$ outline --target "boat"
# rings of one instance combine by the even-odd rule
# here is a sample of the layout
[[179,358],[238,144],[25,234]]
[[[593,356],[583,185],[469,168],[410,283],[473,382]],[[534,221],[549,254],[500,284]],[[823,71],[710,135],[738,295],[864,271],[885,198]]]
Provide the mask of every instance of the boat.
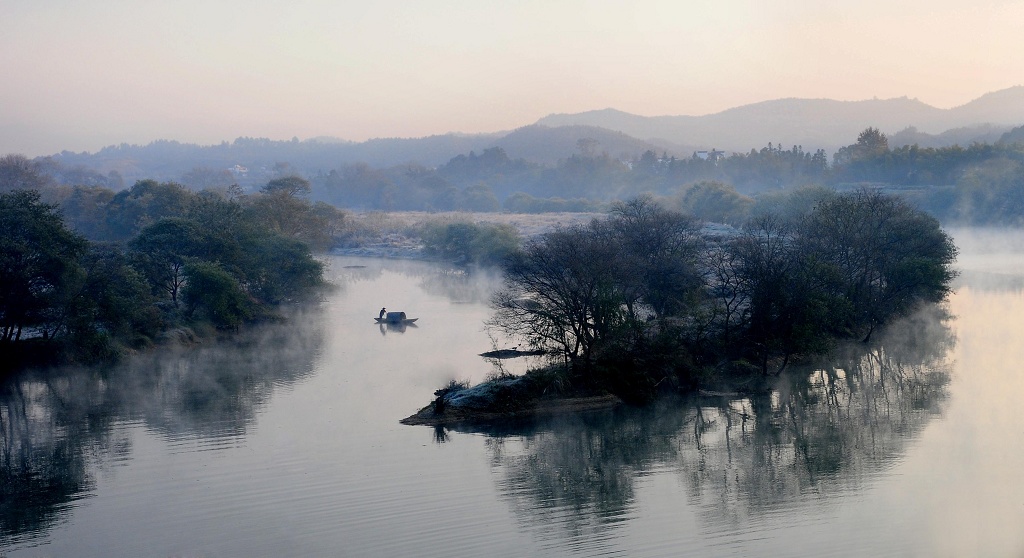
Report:
[[502,359],[507,359],[528,356],[537,356],[547,354],[547,351],[542,349],[530,350],[519,350],[517,345],[517,347],[509,349],[501,349],[480,353],[479,356],[487,358]]
[[399,324],[408,325],[412,324],[418,320],[418,318],[408,318],[405,312],[387,312],[385,316],[374,318],[375,322],[382,324]]

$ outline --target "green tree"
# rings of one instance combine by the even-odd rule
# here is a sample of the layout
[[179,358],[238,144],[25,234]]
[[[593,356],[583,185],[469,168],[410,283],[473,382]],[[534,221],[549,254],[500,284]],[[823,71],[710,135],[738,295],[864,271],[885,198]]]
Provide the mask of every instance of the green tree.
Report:
[[781,191],[763,193],[757,196],[749,212],[754,219],[771,215],[789,223],[797,224],[809,215],[817,205],[834,197],[836,193],[834,189],[818,185],[808,185]]
[[864,162],[888,153],[888,137],[876,128],[870,127],[862,131],[858,136],[856,143],[839,149],[834,156],[834,165],[847,165],[859,162]]
[[888,138],[876,128],[869,127],[860,133],[856,143],[839,149],[834,156],[834,163],[838,178],[854,181],[892,181],[892,173],[895,163],[891,152],[888,147]]
[[18,190],[0,195],[0,341],[17,342],[28,328],[45,339],[57,337],[67,331],[69,305],[80,287],[84,277],[79,261],[86,249],[86,241],[65,226],[56,207],[41,202],[38,191]]
[[111,238],[107,218],[109,205],[115,196],[115,192],[107,188],[99,186],[91,186],[89,187],[75,187],[70,192],[60,203],[62,216],[69,227],[91,240],[101,240]]
[[679,206],[684,212],[706,221],[729,224],[739,226],[747,220],[754,202],[751,198],[738,193],[733,186],[715,181],[704,181],[682,188],[679,197]]
[[107,206],[107,227],[109,236],[101,240],[125,241],[136,235],[144,228],[166,218],[178,218],[186,216],[196,198],[195,194],[177,183],[159,183],[153,180],[141,180],[127,190],[117,193]]
[[253,306],[247,295],[233,276],[214,262],[194,261],[186,265],[184,271],[187,281],[182,291],[182,296],[187,314],[191,317],[206,319],[219,328],[236,328],[253,316]]
[[819,205],[802,226],[800,250],[835,278],[835,291],[851,304],[851,311],[841,325],[846,330],[869,339],[875,328],[895,317],[904,315],[918,303],[942,301],[950,291],[949,283],[955,275],[953,265],[957,251],[951,239],[941,228],[936,219],[912,207],[900,198],[868,190],[840,195]]
[[245,198],[246,211],[250,216],[272,230],[284,236],[302,241],[319,251],[327,251],[335,241],[331,232],[340,228],[344,217],[343,213],[321,202],[314,204],[308,200],[294,195],[285,189],[276,189]]
[[253,298],[265,305],[271,305],[300,300],[307,297],[323,284],[323,264],[312,257],[309,246],[299,241],[281,236],[270,231],[255,229],[249,229],[241,239],[241,247],[244,258],[239,264],[239,279],[243,289]]
[[186,281],[185,264],[199,252],[199,232],[196,223],[182,218],[166,218],[145,228],[130,242],[138,265],[156,294],[169,297],[174,306],[178,306],[178,296]]
[[297,175],[291,175],[269,181],[261,190],[267,194],[282,194],[289,197],[301,197],[308,196],[311,192],[311,185],[309,181]]
[[154,300],[144,276],[133,266],[131,260],[117,244],[92,244],[82,263],[87,277],[82,294],[83,302],[80,309],[78,322],[84,335],[93,330],[108,334],[112,341],[136,346],[155,336],[162,324],[158,313],[153,305]]

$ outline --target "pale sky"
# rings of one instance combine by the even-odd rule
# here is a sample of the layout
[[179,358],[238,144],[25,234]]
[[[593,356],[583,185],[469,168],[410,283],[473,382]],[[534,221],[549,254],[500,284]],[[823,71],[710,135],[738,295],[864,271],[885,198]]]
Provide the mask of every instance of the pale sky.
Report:
[[291,0],[287,2],[224,0],[0,0],[0,152],[35,156],[63,151],[95,151],[106,145],[169,139],[206,145],[243,136],[283,139],[330,136],[359,141],[375,137],[414,137],[451,132],[492,132],[525,126],[550,113],[569,113],[610,107],[641,115],[702,115],[753,102],[789,97],[852,100],[908,96],[941,108],[957,107],[985,93],[1024,83],[1024,0],[817,0],[607,1],[423,0]]

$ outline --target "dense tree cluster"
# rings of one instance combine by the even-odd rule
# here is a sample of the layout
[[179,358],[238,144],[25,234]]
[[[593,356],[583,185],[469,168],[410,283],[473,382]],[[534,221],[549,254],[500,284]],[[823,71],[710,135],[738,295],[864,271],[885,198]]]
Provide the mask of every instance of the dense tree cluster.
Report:
[[[324,245],[322,224],[337,216],[299,197],[310,189],[306,180],[296,178],[289,181],[268,183],[264,193],[234,198],[231,192],[192,192],[176,184],[144,181],[118,193],[100,187],[21,189],[0,193],[0,343],[5,354],[31,359],[42,355],[57,359],[90,360],[110,358],[123,349],[146,344],[168,328],[206,324],[219,328],[234,328],[247,321],[269,315],[274,305],[308,296],[322,283],[322,265],[312,257],[310,245]],[[44,196],[60,199],[61,204],[44,202]]]
[[809,210],[763,214],[749,221],[738,235],[703,236],[696,220],[642,197],[617,206],[612,215],[583,226],[562,228],[531,242],[507,264],[507,287],[495,297],[496,314],[491,324],[536,346],[562,353],[575,377],[631,393],[642,393],[667,378],[690,383],[703,371],[720,368],[761,370],[762,375],[780,371],[792,357],[819,353],[837,338],[867,339],[880,326],[924,303],[942,300],[948,293],[956,249],[936,220],[892,196],[865,190],[823,198]]
[[957,184],[965,171],[988,162],[1006,159],[1024,161],[1024,152],[1019,145],[1007,144],[973,144],[964,148],[958,145],[940,148],[921,148],[914,144],[890,148],[887,137],[876,129],[869,128],[860,134],[856,143],[840,149],[835,155],[831,183],[868,182],[881,183],[902,186],[940,186]]

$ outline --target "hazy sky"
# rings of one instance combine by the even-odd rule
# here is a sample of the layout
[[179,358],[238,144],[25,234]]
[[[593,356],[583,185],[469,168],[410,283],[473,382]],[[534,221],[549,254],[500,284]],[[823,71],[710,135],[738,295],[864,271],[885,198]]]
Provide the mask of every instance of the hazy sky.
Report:
[[94,151],[106,145],[168,139],[207,144],[247,136],[287,139],[328,135],[357,141],[375,137],[413,137],[450,132],[488,132],[518,128],[549,114],[613,107],[640,115],[706,114],[749,103],[785,97],[855,100],[909,96],[943,109],[962,104],[988,92],[1024,83],[1024,1],[965,0],[667,1],[460,0],[456,1],[318,0],[259,2],[232,0],[0,0],[0,154],[15,152],[31,156],[66,151]]

